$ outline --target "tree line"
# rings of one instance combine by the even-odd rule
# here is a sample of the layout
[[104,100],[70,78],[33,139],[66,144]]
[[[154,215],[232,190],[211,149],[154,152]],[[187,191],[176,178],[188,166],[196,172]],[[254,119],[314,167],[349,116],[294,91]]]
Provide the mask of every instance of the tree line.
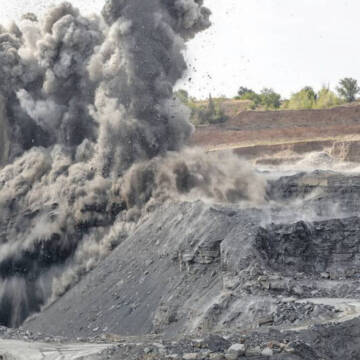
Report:
[[[338,106],[347,103],[351,103],[357,100],[357,96],[360,92],[360,88],[356,79],[350,78],[342,78],[339,82],[334,92],[328,87],[324,86],[317,92],[310,86],[306,86],[299,91],[292,94],[289,99],[282,99],[281,95],[270,88],[265,88],[258,93],[251,89],[241,86],[237,94],[234,99],[241,100],[245,100],[249,102],[248,109],[253,110],[280,110],[323,109]],[[174,94],[178,99],[191,109],[191,120],[195,125],[208,124],[218,124],[226,122],[228,118],[225,112],[223,104],[226,99],[225,97],[213,98],[210,93],[208,100],[202,101],[196,99],[190,96],[186,90],[181,89]]]
[[273,89],[265,88],[259,93],[245,87],[240,87],[238,94],[235,98],[242,100],[249,100],[252,102],[251,109],[256,109],[261,107],[267,110],[286,109],[292,110],[307,109],[320,109],[329,108],[343,104],[353,102],[357,100],[357,96],[360,92],[360,88],[356,79],[350,78],[344,78],[339,81],[336,92],[332,91],[329,87],[323,86],[321,90],[317,92],[311,87],[307,86],[301,89],[300,91],[293,93],[289,99],[282,99],[280,94],[276,93]]

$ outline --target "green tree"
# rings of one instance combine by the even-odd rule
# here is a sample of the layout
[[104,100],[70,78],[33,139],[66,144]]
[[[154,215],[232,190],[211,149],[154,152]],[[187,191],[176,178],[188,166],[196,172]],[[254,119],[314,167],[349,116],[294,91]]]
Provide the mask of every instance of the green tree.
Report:
[[207,108],[206,106],[199,106],[194,112],[194,119],[195,119],[194,123],[197,124],[204,124],[208,123],[208,119]]
[[261,92],[260,96],[261,102],[261,104],[267,109],[276,109],[280,108],[281,102],[281,95],[275,92],[273,89],[269,88],[264,88]]
[[261,102],[261,98],[259,94],[258,94],[254,91],[253,90],[246,87],[241,86],[238,91],[238,96],[235,97],[235,99],[240,100],[249,100],[253,103],[251,107],[252,109],[256,109]]
[[327,87],[323,87],[318,93],[317,98],[316,105],[315,103],[315,108],[320,109],[324,109],[334,107],[342,104],[343,102],[341,98],[340,98],[332,91]]
[[246,94],[249,93],[254,93],[254,91],[248,88],[241,86],[238,91],[238,96],[241,97]]
[[209,97],[208,102],[206,106],[200,106],[196,111],[196,118],[197,116],[199,124],[204,124],[208,123],[213,124],[218,124],[227,121],[228,117],[225,113],[221,105],[222,100],[218,99],[214,100],[210,93]]
[[253,102],[252,108],[255,109],[261,104],[261,96],[258,94],[252,91],[245,93],[239,98],[242,100],[249,100]]
[[311,109],[315,106],[317,97],[317,95],[313,89],[312,87],[307,86],[298,92],[293,94],[292,95],[288,103],[287,104],[287,108],[292,110],[305,109]]
[[302,91],[307,95],[308,99],[315,100],[316,102],[317,96],[317,95],[313,88],[310,86],[306,86],[300,91]]
[[339,85],[336,89],[340,97],[344,99],[347,103],[350,103],[356,100],[356,95],[360,92],[360,88],[356,79],[350,78],[344,78],[339,81]]
[[216,112],[216,110],[215,103],[210,93],[209,95],[208,103],[207,107],[207,111],[209,115],[209,116],[213,116]]

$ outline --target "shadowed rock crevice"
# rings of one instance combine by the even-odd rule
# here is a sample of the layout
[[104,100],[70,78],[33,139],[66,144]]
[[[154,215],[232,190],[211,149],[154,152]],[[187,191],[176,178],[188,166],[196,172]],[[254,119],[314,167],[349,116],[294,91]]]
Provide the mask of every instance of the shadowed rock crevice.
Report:
[[260,228],[256,238],[256,247],[260,251],[269,267],[276,271],[283,272],[289,274],[296,272],[303,272],[309,274],[319,274],[323,272],[328,272],[342,274],[351,274],[355,275],[359,272],[360,258],[360,241],[358,236],[360,229],[360,220],[357,216],[349,218],[330,220],[310,223],[300,222],[290,225],[271,225],[265,228]]

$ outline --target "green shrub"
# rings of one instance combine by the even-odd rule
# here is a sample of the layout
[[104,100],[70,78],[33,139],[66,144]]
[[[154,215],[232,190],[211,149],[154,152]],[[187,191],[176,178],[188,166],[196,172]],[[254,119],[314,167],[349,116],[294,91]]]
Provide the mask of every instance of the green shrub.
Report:
[[225,98],[221,97],[222,98],[213,99],[210,94],[207,105],[194,103],[193,102],[194,106],[189,105],[192,110],[192,121],[195,125],[206,124],[218,124],[226,122],[228,120],[228,116],[226,115],[224,110],[222,104]]
[[261,98],[261,103],[265,108],[267,110],[275,109],[279,109],[281,104],[281,95],[275,92],[273,89],[269,88],[265,88],[261,91],[260,100]]
[[259,95],[254,91],[245,87],[241,87],[238,92],[238,97],[235,99],[245,100],[249,100],[253,103],[250,105],[250,109],[254,110],[260,106],[263,106],[266,110],[272,109],[276,109],[280,108],[281,102],[281,96],[273,90],[269,88],[264,88]]
[[327,87],[323,87],[318,93],[316,103],[314,107],[316,109],[324,109],[333,107],[338,106],[344,103],[345,102],[341,99],[332,91]]
[[240,98],[240,100],[248,100],[252,101],[253,105],[253,108],[256,109],[261,103],[261,96],[258,94],[252,91],[251,91],[244,93]]
[[317,96],[313,88],[309,87],[304,88],[298,92],[293,94],[287,104],[287,109],[293,110],[306,109],[313,109],[315,106],[317,98]]
[[241,86],[238,91],[238,98],[241,99],[241,97],[245,95],[245,94],[252,93],[256,93],[253,90],[245,87]]

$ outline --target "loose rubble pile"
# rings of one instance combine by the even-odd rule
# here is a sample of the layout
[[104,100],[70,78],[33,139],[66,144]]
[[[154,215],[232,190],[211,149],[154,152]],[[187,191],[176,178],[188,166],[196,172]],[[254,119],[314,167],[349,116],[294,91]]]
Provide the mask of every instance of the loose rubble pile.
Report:
[[305,322],[319,317],[326,318],[330,320],[334,318],[334,314],[335,314],[341,311],[334,306],[326,305],[316,305],[309,303],[296,303],[295,301],[289,302],[282,302],[280,301],[276,310],[276,312],[273,316],[273,320],[272,324],[276,326],[283,325],[297,324],[301,324]]

